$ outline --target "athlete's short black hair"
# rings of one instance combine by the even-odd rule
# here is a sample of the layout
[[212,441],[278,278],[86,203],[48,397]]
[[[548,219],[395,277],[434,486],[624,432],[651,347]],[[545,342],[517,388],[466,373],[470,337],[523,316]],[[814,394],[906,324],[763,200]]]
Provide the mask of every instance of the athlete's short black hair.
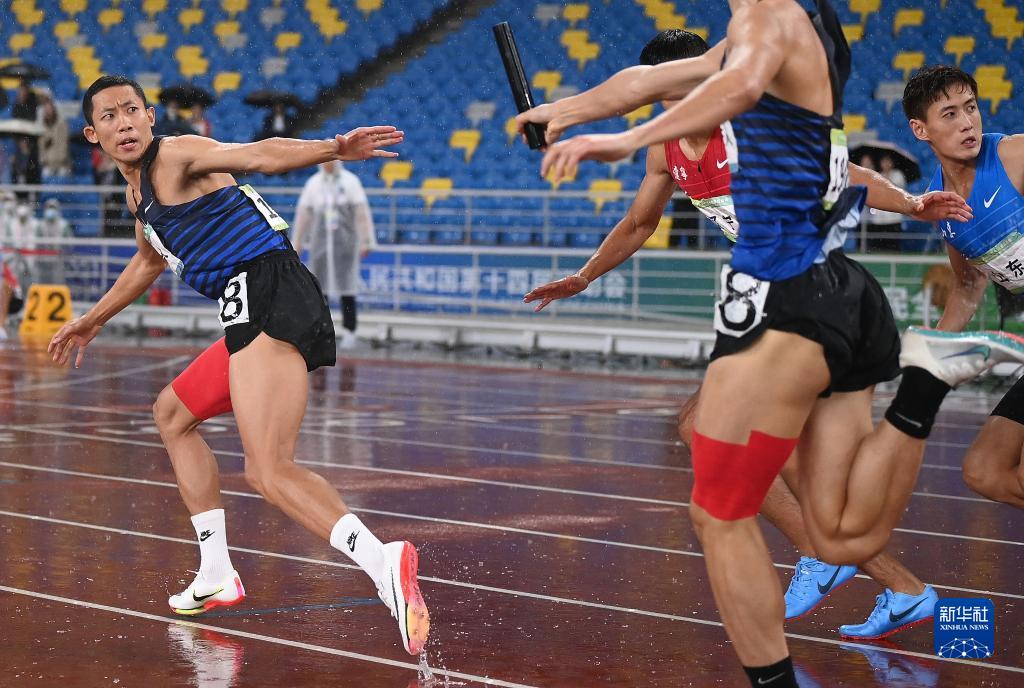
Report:
[[976,99],[979,85],[971,75],[956,67],[947,65],[935,65],[923,68],[915,72],[906,85],[902,101],[903,110],[908,119],[925,120],[928,108],[943,96],[949,97],[951,89],[955,88],[960,92],[970,89]]
[[93,126],[93,99],[94,95],[108,88],[127,85],[132,87],[135,92],[143,102],[143,107],[148,109],[148,104],[144,90],[138,82],[122,75],[104,75],[92,83],[86,91],[83,97],[82,106],[84,117],[89,126]]
[[651,66],[670,61],[701,56],[711,48],[700,35],[681,29],[670,29],[659,33],[645,46],[640,55],[639,62],[643,65]]

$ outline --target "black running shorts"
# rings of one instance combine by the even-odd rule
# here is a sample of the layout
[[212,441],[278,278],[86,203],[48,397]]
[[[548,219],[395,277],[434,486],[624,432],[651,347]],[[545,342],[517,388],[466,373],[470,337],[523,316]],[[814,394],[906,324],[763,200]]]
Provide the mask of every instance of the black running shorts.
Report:
[[773,282],[762,281],[724,266],[721,278],[721,293],[715,312],[716,341],[711,360],[741,351],[755,342],[765,330],[770,329],[796,334],[822,345],[831,377],[830,387],[822,393],[859,391],[883,381],[891,380],[899,374],[900,337],[888,300],[876,279],[861,265],[838,250],[833,250],[825,261],[792,278]]
[[304,358],[309,372],[321,366],[333,366],[336,361],[335,331],[331,313],[318,281],[299,260],[294,251],[290,249],[270,252],[238,266],[219,300],[220,310],[219,319],[225,331],[225,342],[230,355],[246,348],[262,331],[270,337],[293,344]]
[[1016,382],[1004,396],[990,415],[1003,417],[1020,424],[1024,425],[1024,377]]

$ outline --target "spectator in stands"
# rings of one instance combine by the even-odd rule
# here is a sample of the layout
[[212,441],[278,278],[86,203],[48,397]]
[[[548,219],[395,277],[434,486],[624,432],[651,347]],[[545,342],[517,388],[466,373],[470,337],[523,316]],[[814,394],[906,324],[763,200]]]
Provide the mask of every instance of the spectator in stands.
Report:
[[355,332],[357,324],[356,295],[358,291],[360,262],[376,245],[373,221],[365,191],[357,176],[345,169],[340,162],[332,161],[320,165],[320,169],[305,184],[299,199],[295,215],[293,245],[301,257],[304,246],[309,248],[309,254],[306,262],[310,270],[320,281],[331,306],[340,300],[343,329],[340,346],[344,348],[352,348],[356,345]]
[[196,102],[191,109],[191,124],[198,135],[206,137],[212,137],[212,125],[205,115],[205,106],[201,103]]
[[37,280],[42,283],[61,284],[65,282],[63,253],[66,247],[56,243],[51,243],[51,240],[68,238],[72,236],[70,226],[61,213],[60,201],[51,197],[44,204],[42,219],[38,221],[36,231],[38,247],[42,252],[37,263]]
[[22,201],[16,205],[13,216],[9,220],[4,244],[11,247],[19,258],[17,262],[25,276],[25,282],[30,284],[35,282],[36,258],[34,252],[37,247],[38,223],[32,212],[32,207],[29,203]]
[[276,103],[269,114],[265,117],[263,126],[256,139],[261,140],[274,137],[280,137],[293,138],[296,132],[294,118],[289,115],[285,104],[281,103]]
[[40,156],[43,177],[48,177],[69,174],[71,165],[69,155],[68,124],[59,112],[51,96],[43,96],[40,111],[40,120],[45,130],[39,140]]
[[164,108],[164,115],[154,126],[153,131],[154,135],[172,136],[185,135],[195,135],[197,132],[190,122],[183,117],[180,112],[180,106],[178,102],[174,100],[168,100]]
[[[900,239],[899,235],[902,230],[903,216],[897,213],[872,209],[867,214],[868,233],[867,246],[868,251],[898,252],[900,248]],[[893,160],[889,155],[883,155],[880,160],[880,167],[879,172],[895,186],[904,190],[907,186],[906,178],[903,173],[895,167]]]
[[[41,184],[41,171],[39,161],[39,147],[38,136],[18,136],[16,140],[16,146],[14,159],[12,167],[12,182],[23,184]],[[38,99],[36,94],[29,86],[27,82],[22,81],[19,86],[15,102],[11,111],[12,118],[33,122],[37,121]],[[26,194],[19,195],[27,198]]]

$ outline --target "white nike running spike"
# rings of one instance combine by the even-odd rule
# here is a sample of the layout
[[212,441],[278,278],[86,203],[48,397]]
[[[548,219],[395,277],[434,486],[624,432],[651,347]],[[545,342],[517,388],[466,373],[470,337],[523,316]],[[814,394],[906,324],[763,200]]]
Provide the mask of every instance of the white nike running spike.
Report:
[[175,613],[185,615],[197,615],[216,607],[236,605],[245,599],[245,592],[237,572],[232,570],[229,575],[218,581],[209,582],[199,573],[191,584],[181,593],[170,596],[168,602],[170,607]]
[[417,578],[418,556],[416,549],[410,542],[396,541],[384,545],[385,567],[381,578],[377,583],[378,595],[397,621],[405,650],[412,655],[417,655],[424,649],[429,631],[429,614],[420,591]]
[[903,336],[900,363],[901,367],[921,367],[953,387],[976,377],[1002,362],[1013,362],[1024,365],[1024,339],[1001,332],[973,332],[955,333],[917,327],[909,327]]

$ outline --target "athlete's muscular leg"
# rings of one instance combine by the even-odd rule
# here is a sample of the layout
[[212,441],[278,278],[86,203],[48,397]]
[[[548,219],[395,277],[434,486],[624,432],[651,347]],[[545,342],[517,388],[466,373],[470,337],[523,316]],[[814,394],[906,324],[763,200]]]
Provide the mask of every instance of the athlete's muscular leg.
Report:
[[[761,507],[760,514],[781,532],[797,549],[801,555],[815,557],[815,551],[803,523],[803,518],[800,506],[789,484],[798,479],[798,463],[797,452],[795,451],[783,469],[783,474],[774,480]],[[684,404],[679,417],[678,428],[680,439],[687,448],[691,448],[693,426],[696,408],[700,393],[699,388]]]
[[181,496],[190,514],[195,515],[209,510],[222,508],[220,495],[218,466],[212,452],[199,433],[198,428],[202,420],[194,416],[180,399],[171,385],[167,385],[160,393],[153,407],[153,416],[161,437],[170,457]]
[[332,528],[348,510],[335,489],[322,477],[296,464],[294,460],[294,450],[307,401],[308,377],[304,360],[294,346],[260,334],[253,342],[230,357],[230,383],[231,397],[245,453],[245,477],[257,491],[291,518],[324,539],[329,539]]
[[1024,463],[1021,458],[1024,445],[1024,425],[1001,416],[990,416],[967,452],[963,466],[963,476],[966,483],[975,492],[992,500],[1009,504],[1018,508],[1024,508]]
[[870,411],[873,388],[835,395],[819,400],[809,418],[801,438],[801,483],[805,493],[801,502],[808,531],[821,557],[832,563],[860,564],[881,552],[906,508],[923,458],[924,441],[902,433],[884,420],[872,431]]
[[[819,392],[828,386],[829,376],[820,345],[792,334],[769,331],[747,350],[714,361],[709,367],[697,409],[696,430],[702,436],[737,445],[746,445],[755,430],[777,438],[797,438]],[[784,603],[777,576],[756,520],[752,517],[730,520],[716,518],[698,504],[692,504],[691,515],[705,552],[705,559],[720,614],[741,661],[745,666],[768,666],[788,656],[783,629]],[[738,406],[734,401],[741,398],[747,402]]]

